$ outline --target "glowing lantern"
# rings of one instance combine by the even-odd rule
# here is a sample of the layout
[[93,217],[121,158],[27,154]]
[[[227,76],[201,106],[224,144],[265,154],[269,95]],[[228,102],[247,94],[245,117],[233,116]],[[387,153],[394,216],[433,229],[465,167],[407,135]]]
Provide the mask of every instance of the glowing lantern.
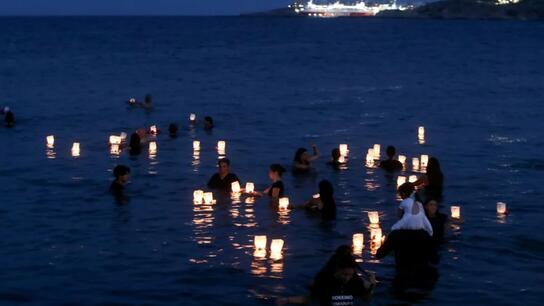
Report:
[[313,199],[319,199],[320,198],[320,194],[314,194],[313,197]]
[[427,155],[421,155],[420,160],[421,168],[426,168],[428,164],[429,158],[429,156]]
[[398,161],[405,166],[406,160],[406,156],[403,155],[399,155],[398,157]]
[[76,142],[74,142],[72,146],[71,152],[73,157],[77,157],[80,156],[80,143]]
[[213,204],[213,193],[211,192],[205,192],[203,195],[204,203],[207,204]]
[[451,206],[451,217],[454,219],[460,219],[460,207],[458,206]]
[[47,146],[49,147],[53,147],[55,142],[55,139],[53,135],[51,135],[46,137]]
[[371,242],[375,244],[381,244],[382,240],[382,229],[380,228],[372,228],[371,231]]
[[200,151],[200,141],[196,140],[194,140],[193,143],[193,150],[196,151]]
[[282,251],[284,243],[285,242],[281,239],[273,239],[270,246],[270,257],[275,260],[283,258],[282,257]]
[[117,145],[121,144],[121,138],[120,136],[112,135],[109,137],[109,141],[110,145]]
[[416,175],[410,175],[408,181],[411,183],[415,183],[418,179]]
[[407,182],[405,181],[407,181],[405,176],[399,176],[397,179],[397,187],[399,187],[405,183]]
[[497,204],[497,208],[496,209],[498,214],[504,215],[507,212],[506,203],[502,202],[498,202]]
[[241,190],[240,183],[237,181],[231,183],[231,189],[233,193],[240,193]]
[[154,125],[149,128],[150,133],[154,135],[157,134],[157,129],[156,125]]
[[283,197],[279,199],[279,206],[278,206],[280,210],[287,210],[289,206],[289,199],[287,197]]
[[110,146],[110,154],[114,155],[118,155],[120,152],[120,146],[117,144],[115,144]]
[[245,186],[245,192],[248,193],[253,193],[255,189],[254,183],[250,182],[247,182]]
[[368,217],[371,224],[379,224],[379,215],[377,211],[371,211],[369,212],[368,213]]
[[380,144],[374,144],[373,150],[374,154],[374,159],[379,160],[381,156],[381,148]]
[[346,161],[344,156],[340,156],[338,160],[339,163],[345,163],[345,161]]
[[267,241],[267,236],[265,235],[257,235],[255,236],[254,237],[254,245],[256,250],[264,250],[266,249]]
[[156,142],[153,141],[149,143],[149,153],[151,154],[155,154],[157,151],[157,146]]
[[218,141],[217,145],[217,149],[218,153],[224,155],[226,150],[226,142],[224,141]]
[[413,157],[415,158],[412,158],[412,165],[413,171],[419,171],[420,167],[420,163],[418,158],[417,157]]
[[349,153],[348,146],[347,144],[341,144],[339,145],[340,155],[343,157],[347,157]]
[[192,122],[196,121],[196,114],[192,113],[191,113],[189,117],[189,120]]
[[361,233],[355,233],[357,234],[353,234],[352,241],[354,251],[355,250],[362,250],[364,247],[364,235]]
[[195,190],[193,193],[193,199],[195,204],[202,204],[204,196],[204,191],[202,190]]
[[423,126],[419,126],[421,127],[418,127],[418,138],[420,139],[424,139],[425,137],[425,128]]

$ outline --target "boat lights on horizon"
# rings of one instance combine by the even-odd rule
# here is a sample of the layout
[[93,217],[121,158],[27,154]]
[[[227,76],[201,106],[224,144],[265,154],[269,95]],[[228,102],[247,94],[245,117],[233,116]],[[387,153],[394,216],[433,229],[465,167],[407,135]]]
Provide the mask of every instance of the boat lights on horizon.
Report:
[[46,137],[46,141],[47,147],[51,149],[52,148],[54,147],[55,140],[54,135],[50,135]]
[[78,142],[74,142],[71,149],[71,155],[74,157],[79,157],[80,155],[80,143]]
[[289,198],[287,197],[281,197],[283,198],[279,198],[279,204],[278,206],[279,210],[287,210],[289,206]]
[[451,218],[454,219],[460,219],[461,215],[460,210],[461,212],[461,210],[460,206],[451,206],[450,208],[451,214]]

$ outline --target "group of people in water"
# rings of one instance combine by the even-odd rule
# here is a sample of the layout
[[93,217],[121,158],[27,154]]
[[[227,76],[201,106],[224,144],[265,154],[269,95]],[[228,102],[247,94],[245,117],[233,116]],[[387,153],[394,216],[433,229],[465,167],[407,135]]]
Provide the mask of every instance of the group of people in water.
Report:
[[[390,232],[376,254],[376,258],[382,258],[394,252],[396,271],[396,276],[393,282],[393,287],[402,291],[408,288],[431,288],[438,275],[434,266],[438,260],[437,251],[443,240],[448,216],[439,212],[444,180],[438,159],[430,157],[426,171],[416,182],[404,184],[398,187],[397,192],[401,200],[398,210],[398,220],[392,227]],[[364,271],[356,262],[351,246],[343,245],[338,248],[334,254],[312,281],[308,295],[280,298],[276,301],[278,305],[305,303],[312,299],[317,301],[322,305],[352,305],[356,299],[368,299],[377,283],[373,273]],[[313,197],[302,205],[290,208],[303,208],[320,214],[323,220],[327,222],[336,218],[337,212],[333,186],[329,180],[323,180],[318,183],[319,197]],[[221,194],[230,195],[232,183],[241,180],[231,170],[231,160],[222,157],[217,164],[217,173],[213,174],[207,183],[208,188]],[[269,187],[260,191],[254,191],[252,196],[269,197],[273,206],[277,207],[279,200],[286,193],[282,177],[286,170],[281,164],[271,164],[268,169]],[[312,163],[318,159],[320,155],[317,145],[312,145],[311,155],[305,147],[297,149],[293,158],[292,171],[293,175],[303,175],[312,171]],[[127,166],[119,165],[113,169],[114,180],[109,188],[119,204],[126,204],[128,199],[123,190],[129,180],[130,170]],[[389,175],[403,170],[404,165],[396,159],[396,149],[389,145],[386,150],[387,158],[379,162],[379,167]],[[130,155],[138,155],[149,134],[160,132],[139,129],[131,135],[128,147]],[[340,149],[332,149],[329,165],[340,169],[346,161],[341,158]],[[213,119],[207,116],[204,121],[204,129],[210,131],[213,127]],[[178,129],[177,125],[169,124],[168,131],[171,137],[176,137]],[[149,94],[141,106],[147,108],[153,104]],[[135,100],[130,105],[140,105]],[[192,121],[193,126],[197,121]]]

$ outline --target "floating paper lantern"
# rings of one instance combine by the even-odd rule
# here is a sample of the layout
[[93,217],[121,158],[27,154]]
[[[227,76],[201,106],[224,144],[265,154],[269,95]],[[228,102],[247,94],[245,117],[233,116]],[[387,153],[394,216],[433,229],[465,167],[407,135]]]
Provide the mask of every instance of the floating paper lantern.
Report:
[[320,194],[318,193],[319,194],[314,194],[313,197],[313,199],[319,199],[320,198]]
[[352,241],[353,249],[357,251],[359,251],[363,249],[364,247],[364,235],[361,233],[355,233],[357,234],[353,234]]
[[412,158],[412,167],[413,171],[419,171],[420,167],[420,163],[418,158],[417,157],[413,157],[415,158]]
[[204,197],[204,191],[202,190],[195,190],[193,193],[193,200],[195,204],[202,204]]
[[155,154],[157,151],[157,143],[153,141],[149,143],[149,153],[151,154]]
[[231,189],[233,193],[240,193],[241,190],[240,183],[237,181],[231,183]]
[[46,142],[48,147],[53,147],[55,142],[55,139],[53,135],[51,135],[46,137]]
[[369,212],[368,213],[368,217],[371,224],[379,224],[379,215],[377,211],[371,211]]
[[382,229],[380,228],[372,228],[371,231],[370,236],[371,234],[371,242],[375,244],[381,244],[382,240]]
[[254,183],[250,182],[247,182],[245,186],[245,192],[248,193],[252,193],[256,190],[255,189]]
[[498,202],[497,204],[497,208],[496,209],[498,214],[503,215],[507,213],[507,210],[506,203],[502,202]]
[[200,141],[196,140],[194,140],[193,143],[193,150],[196,151],[200,151]]
[[192,113],[191,113],[189,117],[189,120],[192,122],[196,121],[196,114]]
[[149,130],[151,134],[157,134],[157,129],[156,125],[154,125],[150,127]]
[[270,255],[272,259],[281,259],[282,255],[282,251],[284,243],[285,242],[281,239],[273,239],[270,246]]
[[340,156],[338,160],[339,163],[345,163],[346,161],[346,160],[344,156]]
[[419,126],[418,129],[418,138],[423,139],[425,138],[425,130],[424,126]]
[[416,175],[410,175],[408,181],[411,183],[415,183],[418,179]]
[[456,219],[460,219],[460,207],[458,206],[451,206],[450,211],[451,209],[451,218]]
[[403,155],[399,155],[398,157],[398,161],[405,166],[406,160],[406,156]]
[[287,210],[289,206],[289,201],[288,197],[283,197],[279,199],[279,206],[278,206],[280,210]]
[[379,144],[374,144],[373,149],[374,155],[374,159],[379,160],[381,156],[381,145]]
[[214,199],[213,198],[213,193],[211,192],[205,192],[203,195],[204,203],[207,204],[213,204]]
[[72,146],[71,152],[73,157],[77,157],[80,156],[80,143],[76,142],[74,142]]
[[265,250],[267,245],[267,236],[265,235],[258,235],[254,236],[254,245],[256,250]]
[[420,164],[422,169],[427,167],[429,159],[429,156],[427,155],[421,155],[420,162]]
[[347,157],[349,153],[348,146],[347,144],[341,144],[339,145],[340,155],[343,157]]
[[223,155],[226,150],[226,142],[224,141],[218,141],[217,146],[218,153],[219,152],[224,152],[222,153]]
[[405,183],[406,183],[407,180],[405,176],[399,176],[397,179],[397,187],[399,187]]
[[112,135],[109,138],[109,144],[112,145],[117,145],[121,144],[121,138],[120,136]]

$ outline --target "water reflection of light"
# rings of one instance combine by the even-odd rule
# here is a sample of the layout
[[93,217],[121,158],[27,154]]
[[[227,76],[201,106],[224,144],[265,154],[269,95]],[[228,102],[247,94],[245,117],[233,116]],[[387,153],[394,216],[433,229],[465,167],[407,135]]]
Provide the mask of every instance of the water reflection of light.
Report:
[[[283,261],[275,261],[271,263],[270,272],[274,274],[282,274],[284,269],[284,265]],[[281,275],[274,275],[274,277],[277,277],[281,278]]]
[[369,241],[370,245],[370,251],[372,255],[376,255],[378,249],[380,248],[383,241],[382,236],[382,229],[380,228],[371,228],[370,231],[370,237]]
[[110,146],[110,155],[115,158],[119,156],[120,152],[120,146],[118,144],[114,144]]
[[148,148],[149,155],[149,159],[154,160],[156,158],[157,152],[157,146],[156,142],[153,141],[149,143],[149,150]]
[[52,147],[47,149],[46,150],[46,155],[47,159],[54,159],[56,158],[56,154],[53,148]]
[[365,188],[369,191],[374,191],[380,187],[380,185],[373,179],[368,178],[366,179],[365,180]]
[[278,217],[277,222],[280,224],[284,225],[288,225],[290,222],[290,217],[289,210],[278,210]]
[[213,226],[214,219],[212,206],[208,205],[193,205],[193,218],[192,222],[195,241],[199,244],[211,244],[213,238],[211,235],[211,229]]
[[266,250],[256,250],[253,254],[253,259],[251,265],[251,273],[254,275],[258,276],[262,276],[266,275],[267,271],[266,262]]

